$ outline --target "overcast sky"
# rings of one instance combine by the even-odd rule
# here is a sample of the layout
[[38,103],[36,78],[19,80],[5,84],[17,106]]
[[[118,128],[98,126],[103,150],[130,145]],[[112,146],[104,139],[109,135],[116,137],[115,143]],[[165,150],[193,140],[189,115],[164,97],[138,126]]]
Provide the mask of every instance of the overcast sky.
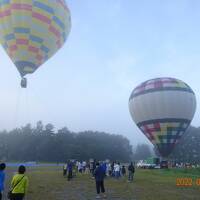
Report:
[[95,130],[124,135],[130,139],[133,144],[144,142],[149,142],[138,129],[130,117],[128,106],[128,101],[131,91],[139,84],[147,79],[164,76],[178,78],[189,84],[196,94],[197,102],[197,110],[192,125],[200,127],[200,110],[198,104],[200,97],[200,29],[199,23],[200,17],[200,0],[170,0],[166,1],[156,0],[77,0],[68,0],[68,5],[71,11],[72,19],[72,30],[66,43],[62,49],[33,74],[28,76],[28,89],[20,89],[20,75],[2,48],[0,48],[1,61],[0,86],[1,97],[0,110],[0,129],[11,129],[29,122],[34,123],[40,119],[45,123],[51,122],[58,128],[66,126],[72,131]]

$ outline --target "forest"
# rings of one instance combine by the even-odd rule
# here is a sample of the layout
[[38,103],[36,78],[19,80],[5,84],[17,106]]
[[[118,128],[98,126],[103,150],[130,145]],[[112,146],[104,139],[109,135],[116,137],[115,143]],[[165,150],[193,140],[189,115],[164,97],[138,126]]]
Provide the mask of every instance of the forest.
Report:
[[109,159],[112,160],[125,161],[129,161],[132,155],[132,147],[128,139],[120,135],[108,134],[108,133],[92,131],[85,131],[76,133],[70,131],[65,127],[55,131],[54,125],[50,124],[43,125],[42,121],[38,121],[35,127],[32,127],[30,123],[20,128],[17,128],[11,131],[5,131],[0,132],[0,159],[8,161],[30,161],[53,162],[64,162],[69,159],[86,160],[91,158],[101,160]]
[[[99,160],[103,160],[107,159],[112,160],[116,160],[122,162],[136,161],[149,158],[151,156],[159,156],[155,148],[148,144],[137,144],[136,146],[132,146],[129,140],[122,135],[109,134],[109,133],[93,131],[72,132],[66,127],[56,130],[53,124],[49,123],[45,125],[40,121],[38,121],[35,126],[28,124],[20,128],[9,131],[4,130],[0,132],[0,160],[13,161],[18,161],[55,162],[65,162],[69,159],[88,160],[91,158]],[[178,162],[200,163],[200,128],[190,127],[185,133],[180,141],[175,147],[169,158]]]

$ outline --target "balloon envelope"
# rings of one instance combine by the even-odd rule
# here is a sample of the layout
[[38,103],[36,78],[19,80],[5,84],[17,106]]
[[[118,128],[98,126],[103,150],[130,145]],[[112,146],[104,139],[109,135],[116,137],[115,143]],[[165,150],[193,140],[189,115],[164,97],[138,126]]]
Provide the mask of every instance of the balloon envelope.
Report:
[[54,55],[59,48],[63,45],[69,33],[71,26],[70,12],[69,11],[64,0],[0,0],[0,41],[3,47],[16,66],[21,75],[24,76],[29,73],[33,73],[36,69],[53,55]]
[[134,121],[140,129],[145,135],[157,148],[162,157],[167,157],[171,153],[175,145],[180,139],[190,124],[195,112],[196,108],[196,100],[195,95],[191,88],[187,84],[180,80],[173,78],[157,78],[155,79],[149,80],[141,84],[134,89],[129,99],[129,109],[132,117]]

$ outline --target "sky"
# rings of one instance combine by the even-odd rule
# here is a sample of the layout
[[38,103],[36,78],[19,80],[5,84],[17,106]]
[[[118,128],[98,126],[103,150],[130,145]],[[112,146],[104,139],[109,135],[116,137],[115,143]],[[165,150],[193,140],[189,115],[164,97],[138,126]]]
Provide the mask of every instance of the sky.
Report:
[[29,122],[35,124],[39,119],[46,123],[52,123],[57,129],[66,126],[69,130],[77,132],[87,130],[102,131],[115,134],[121,134],[128,138],[133,145],[140,143],[150,143],[135,125],[131,118],[128,107],[128,99],[133,89],[140,83],[152,78],[161,77],[172,77],[180,79],[189,84],[196,94],[197,102],[197,110],[191,125],[199,127],[200,123],[199,119],[200,113],[199,103],[200,99],[200,28],[199,24],[200,14],[200,0],[170,0],[166,1],[158,0],[83,0],[68,0],[67,4],[71,12],[72,28],[67,41],[61,50],[37,70],[34,74],[28,75],[28,89],[20,89],[20,76],[14,65],[2,48],[0,48],[0,60],[1,64],[0,83],[1,100],[0,107],[0,130],[6,129],[10,130],[15,127],[19,127]]

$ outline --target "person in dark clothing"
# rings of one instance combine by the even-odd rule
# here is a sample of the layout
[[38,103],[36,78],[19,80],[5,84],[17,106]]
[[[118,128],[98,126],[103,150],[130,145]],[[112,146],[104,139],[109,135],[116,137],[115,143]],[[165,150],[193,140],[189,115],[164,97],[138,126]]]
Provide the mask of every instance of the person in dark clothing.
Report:
[[112,162],[111,166],[112,176],[113,178],[115,175],[114,170],[114,166],[115,162]]
[[106,172],[107,166],[106,168],[106,163],[105,162],[101,164],[101,166],[104,172],[104,173],[106,177]]
[[4,169],[5,171],[6,165],[5,163],[1,163],[0,166],[0,200],[2,200],[2,193],[4,189],[5,174]]
[[69,182],[71,178],[72,179],[73,166],[72,162],[69,161],[67,166],[68,176],[68,180]]
[[129,174],[128,175],[128,179],[129,181],[133,181],[133,177],[135,172],[135,168],[132,162],[131,163],[128,167]]
[[126,174],[126,169],[124,165],[122,167],[122,176],[125,176]]
[[102,194],[103,192],[103,197],[106,197],[105,193],[104,182],[105,174],[104,170],[97,161],[96,166],[96,168],[94,172],[94,174],[96,182],[96,188],[97,194],[96,199],[100,199],[101,198],[100,195],[100,190]]
[[96,168],[96,162],[97,164],[96,159],[94,159],[93,164],[93,168],[92,177],[94,177],[94,173]]

